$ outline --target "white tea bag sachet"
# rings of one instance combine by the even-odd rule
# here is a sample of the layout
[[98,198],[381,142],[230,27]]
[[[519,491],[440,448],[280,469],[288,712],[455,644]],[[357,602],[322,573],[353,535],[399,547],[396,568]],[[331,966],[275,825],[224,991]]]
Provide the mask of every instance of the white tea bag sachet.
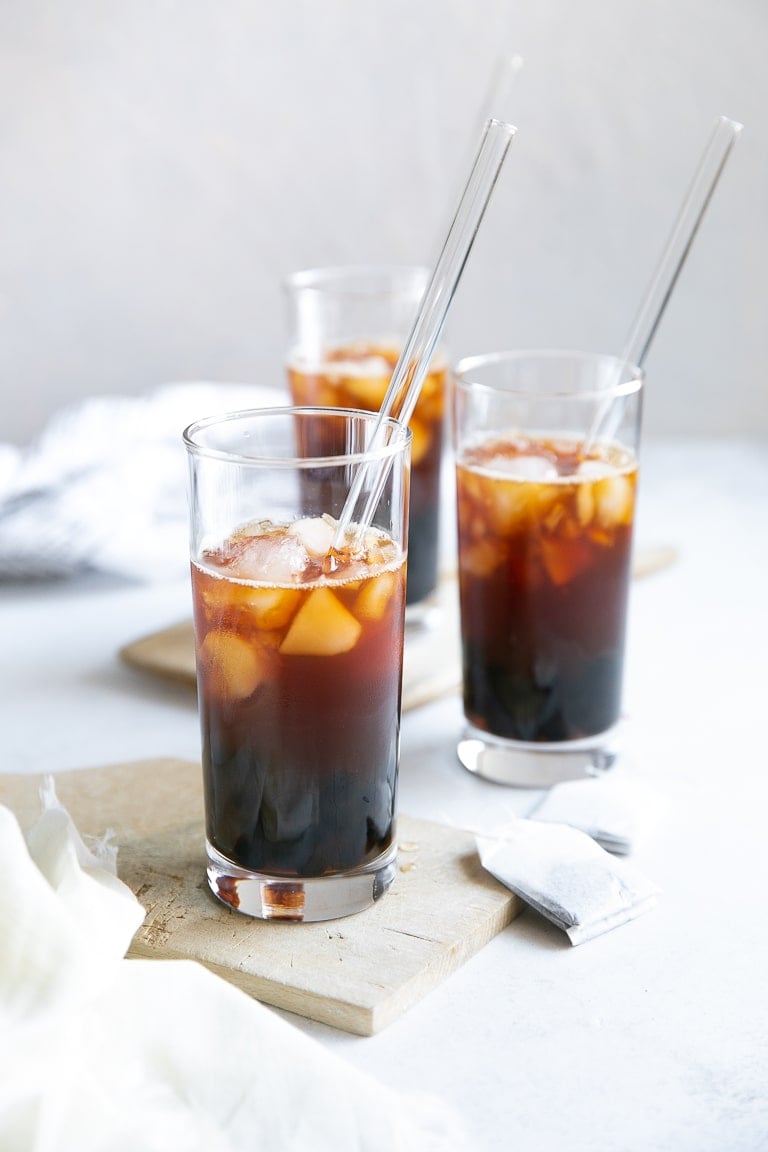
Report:
[[658,888],[627,863],[613,857],[585,833],[566,825],[519,819],[506,826],[495,838],[477,837],[477,847],[483,867],[546,918],[566,932],[573,945],[583,943],[648,911],[656,902]]
[[588,834],[608,851],[620,854],[629,854],[644,823],[648,822],[653,806],[652,796],[635,782],[611,774],[596,778],[563,782],[548,789],[541,801],[528,815],[533,820],[567,824]]
[[574,828],[579,828],[608,851],[624,856],[631,852],[641,834],[654,824],[661,805],[660,798],[642,782],[620,768],[589,780],[569,780],[549,788],[535,808],[526,815],[533,820],[546,820],[554,824],[569,824]]

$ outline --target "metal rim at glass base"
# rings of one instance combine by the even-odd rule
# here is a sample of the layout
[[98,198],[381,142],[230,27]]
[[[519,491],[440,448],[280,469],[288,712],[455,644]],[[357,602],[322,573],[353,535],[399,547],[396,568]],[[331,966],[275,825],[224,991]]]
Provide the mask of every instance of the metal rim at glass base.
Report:
[[214,897],[239,913],[259,919],[277,922],[317,922],[345,917],[362,911],[376,903],[390,888],[395,878],[397,854],[396,844],[364,868],[318,877],[283,877],[246,870],[225,859],[206,841],[208,863],[207,870],[208,885]]
[[494,783],[521,787],[544,788],[568,781],[598,777],[610,770],[619,758],[623,743],[623,726],[619,724],[605,733],[588,739],[550,743],[526,743],[507,740],[470,726],[465,727],[457,746],[458,760],[472,774]]

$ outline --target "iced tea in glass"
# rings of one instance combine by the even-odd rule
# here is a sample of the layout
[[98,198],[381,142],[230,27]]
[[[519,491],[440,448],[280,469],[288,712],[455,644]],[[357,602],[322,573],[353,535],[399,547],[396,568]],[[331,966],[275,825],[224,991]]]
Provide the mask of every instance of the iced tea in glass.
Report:
[[[287,368],[292,400],[297,404],[325,405],[378,412],[430,275],[426,268],[396,267],[344,267],[298,272],[286,282],[290,328],[290,349]],[[434,357],[409,424],[413,435],[407,594],[408,612],[426,601],[436,589],[438,578],[441,462],[444,442],[446,388],[448,365],[443,353]]]
[[[248,914],[270,919],[313,920],[349,914],[369,905],[386,891],[393,879],[404,617],[409,433],[391,421],[382,447],[368,443],[375,417],[327,410],[292,409],[247,413],[199,423],[186,432],[192,479],[192,580],[202,744],[209,883],[217,898]],[[338,521],[352,479],[361,467],[371,476],[387,460],[387,483],[372,524],[362,528],[354,520],[341,532]],[[329,429],[338,451],[318,460],[306,452]]]
[[562,353],[513,353],[462,361],[456,372],[457,510],[464,706],[467,728],[458,755],[469,769],[504,782],[543,783],[605,768],[614,760],[620,715],[635,504],[642,373],[609,357]]

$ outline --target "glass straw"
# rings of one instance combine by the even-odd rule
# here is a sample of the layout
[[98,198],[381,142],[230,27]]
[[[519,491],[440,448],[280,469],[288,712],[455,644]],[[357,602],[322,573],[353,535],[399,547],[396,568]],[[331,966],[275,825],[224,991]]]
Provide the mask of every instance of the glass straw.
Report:
[[479,119],[479,126],[484,125],[487,120],[494,118],[503,119],[509,102],[509,98],[515,81],[524,64],[524,58],[517,53],[505,52],[498,56],[492,73],[490,83],[482,103]]
[[[725,116],[716,119],[712,132],[663,253],[629,334],[616,373],[616,383],[624,365],[635,365],[642,368],[650,347],[729,155],[743,125]],[[622,406],[607,399],[600,406],[582,447],[582,455],[586,456],[598,438],[610,439],[620,423]],[[610,422],[607,418],[609,413],[614,415]]]
[[[430,281],[424,293],[414,325],[398,360],[371,434],[371,446],[376,445],[385,421],[390,417],[407,424],[412,414],[456,289],[516,128],[505,122],[491,118],[485,125],[476,158]],[[362,491],[369,465],[363,465],[357,471],[340,516],[333,547],[341,547]],[[357,525],[357,531],[362,532],[369,526],[387,476],[388,460],[375,465],[379,470]]]
[[451,210],[458,200],[466,178],[466,172],[470,170],[476,154],[478,137],[483,132],[488,121],[493,119],[506,122],[513,118],[508,114],[512,108],[511,94],[518,76],[524,65],[522,55],[505,50],[495,57],[495,62],[489,70],[489,79],[487,88],[472,119],[468,137],[446,198],[446,210]]

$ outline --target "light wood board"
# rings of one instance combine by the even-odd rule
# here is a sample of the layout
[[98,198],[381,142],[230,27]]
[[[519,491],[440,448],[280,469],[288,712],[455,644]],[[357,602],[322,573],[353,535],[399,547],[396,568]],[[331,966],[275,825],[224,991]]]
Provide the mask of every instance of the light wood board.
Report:
[[[121,766],[64,773],[56,778],[57,794],[82,833],[99,836],[112,828],[118,848],[118,872],[146,909],[146,917],[129,950],[129,957],[197,960],[259,1000],[356,1034],[369,1035],[381,1030],[421,999],[502,930],[522,910],[522,902],[481,868],[472,834],[402,815],[398,823],[398,875],[389,892],[374,906],[354,916],[317,924],[277,924],[258,921],[226,908],[211,896],[205,879],[201,768],[194,763],[166,758]],[[14,811],[26,831],[39,814],[39,777],[0,775],[0,802]]]
[[[407,629],[404,656],[402,707],[404,712],[416,708],[436,699],[459,692],[461,687],[461,660],[457,581],[454,573],[443,576],[429,615],[430,625]],[[191,620],[187,619],[125,645],[118,653],[124,662],[141,670],[193,685],[195,681],[194,631]],[[676,557],[675,550],[667,546],[637,550],[633,564],[633,577],[638,578],[652,574],[672,563]]]

